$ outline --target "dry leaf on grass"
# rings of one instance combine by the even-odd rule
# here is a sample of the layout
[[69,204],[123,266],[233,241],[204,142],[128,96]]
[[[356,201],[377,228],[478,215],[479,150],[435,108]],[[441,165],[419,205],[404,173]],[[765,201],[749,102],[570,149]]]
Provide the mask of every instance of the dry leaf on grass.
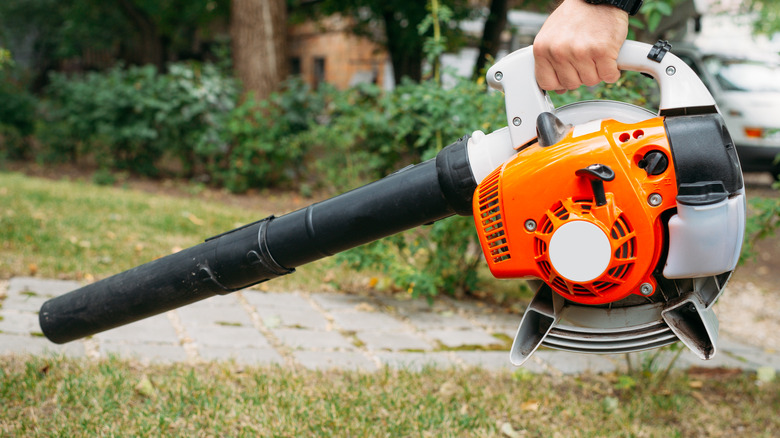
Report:
[[530,401],[526,401],[521,404],[521,410],[526,411],[534,412],[538,411],[541,405],[540,401],[534,400],[528,400]]
[[511,424],[505,421],[500,428],[502,435],[511,438],[520,438],[526,435],[525,431],[521,431],[515,430]]
[[143,375],[134,389],[140,395],[144,397],[152,399],[156,398],[157,394],[155,388],[150,380],[147,375]]
[[193,214],[189,213],[191,214],[188,214],[187,219],[194,224],[198,226],[202,226],[204,223],[204,221]]

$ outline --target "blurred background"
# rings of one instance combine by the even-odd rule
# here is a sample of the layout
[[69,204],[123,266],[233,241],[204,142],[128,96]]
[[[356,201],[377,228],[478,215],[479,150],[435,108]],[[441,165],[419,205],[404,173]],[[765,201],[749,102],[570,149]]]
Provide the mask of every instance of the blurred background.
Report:
[[[373,0],[118,0],[112,3],[93,0],[4,0],[0,6],[0,154],[3,162],[67,163],[99,171],[97,179],[111,180],[111,172],[192,178],[236,191],[283,184],[322,185],[322,181],[301,176],[326,152],[365,148],[371,155],[367,165],[340,175],[324,175],[331,184],[348,185],[363,177],[375,177],[404,162],[430,155],[430,150],[475,129],[492,130],[500,126],[500,99],[482,97],[484,72],[497,58],[531,43],[553,5],[541,0],[439,0],[435,1]],[[718,100],[737,140],[751,153],[742,160],[756,170],[778,173],[768,152],[780,152],[780,119],[777,55],[780,50],[780,6],[771,0],[647,0],[638,16],[632,17],[630,38],[651,42],[664,38],[687,50],[685,59],[699,71]],[[632,79],[619,84],[618,97],[652,107],[653,85]],[[439,93],[437,102],[420,102],[414,85],[433,80],[438,87],[456,91]],[[587,97],[613,97],[610,92],[590,89],[571,94],[569,101]],[[324,132],[320,127],[352,112],[351,119]],[[415,117],[403,117],[404,111],[413,111]]]

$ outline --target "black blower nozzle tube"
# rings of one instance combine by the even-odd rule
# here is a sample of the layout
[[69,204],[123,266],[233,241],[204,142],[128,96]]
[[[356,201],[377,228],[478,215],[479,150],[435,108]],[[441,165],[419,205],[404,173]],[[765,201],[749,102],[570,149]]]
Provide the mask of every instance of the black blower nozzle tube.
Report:
[[454,214],[470,215],[472,196],[477,184],[471,172],[466,149],[468,136],[440,151],[436,158],[404,169],[373,183],[277,218],[270,217],[214,237],[198,245],[142,265],[44,302],[39,313],[41,329],[46,337],[56,343],[64,343],[142,319],[219,294],[225,294],[290,273],[296,267],[339,252],[421,225],[434,222]]

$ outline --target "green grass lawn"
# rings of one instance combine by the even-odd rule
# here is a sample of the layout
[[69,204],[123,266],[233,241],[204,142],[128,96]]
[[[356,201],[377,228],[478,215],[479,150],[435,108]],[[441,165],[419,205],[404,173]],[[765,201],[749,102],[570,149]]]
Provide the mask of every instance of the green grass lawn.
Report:
[[[279,212],[266,210],[261,203],[251,210],[213,200],[148,193],[119,187],[98,186],[90,183],[28,177],[18,173],[0,172],[0,279],[14,276],[35,275],[46,278],[73,279],[87,281],[103,278],[199,243],[210,237]],[[293,275],[273,281],[281,289],[315,287],[323,275]],[[303,268],[317,273],[334,266],[326,260]]]
[[108,275],[170,253],[175,249],[194,245],[210,236],[254,220],[268,212],[256,211],[242,211],[214,203],[204,203],[196,200],[154,195],[119,188],[98,186],[81,182],[57,181],[28,177],[14,173],[0,173],[0,276],[20,275],[32,270],[45,277],[66,277],[71,278]]
[[604,376],[559,377],[479,370],[424,370],[420,372],[385,370],[372,373],[350,372],[316,372],[269,367],[259,368],[226,363],[190,365],[143,366],[137,363],[111,359],[99,362],[44,358],[0,357],[0,436],[353,436],[357,437],[458,436],[599,436],[673,437],[716,436],[772,437],[780,434],[780,385],[773,383],[757,384],[749,375],[727,373],[710,376],[674,374],[660,382],[648,377]]

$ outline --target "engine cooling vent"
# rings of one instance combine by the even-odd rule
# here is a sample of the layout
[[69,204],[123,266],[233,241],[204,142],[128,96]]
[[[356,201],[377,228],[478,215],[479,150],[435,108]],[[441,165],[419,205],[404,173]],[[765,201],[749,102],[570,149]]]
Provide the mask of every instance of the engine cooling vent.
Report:
[[613,247],[618,246],[613,255],[613,261],[610,268],[607,273],[608,277],[612,279],[615,285],[623,283],[623,279],[628,276],[635,263],[636,251],[636,236],[632,228],[623,214],[621,214],[614,223],[610,232],[610,236],[615,243]]
[[636,251],[636,234],[625,216],[621,213],[612,225],[610,230],[611,246],[614,251],[606,272],[592,281],[579,283],[570,281],[563,277],[559,276],[553,268],[549,256],[549,243],[555,230],[568,221],[574,216],[580,219],[593,220],[590,211],[593,207],[593,200],[568,200],[556,202],[543,217],[536,232],[534,243],[535,260],[544,280],[559,294],[577,301],[590,298],[602,298],[610,295],[618,289],[629,275],[635,263]]
[[499,183],[501,168],[499,167],[490,174],[479,186],[476,193],[479,209],[479,214],[481,226],[478,231],[482,234],[487,245],[492,263],[499,263],[511,259],[508,242],[507,242],[504,222],[502,218],[499,191]]

